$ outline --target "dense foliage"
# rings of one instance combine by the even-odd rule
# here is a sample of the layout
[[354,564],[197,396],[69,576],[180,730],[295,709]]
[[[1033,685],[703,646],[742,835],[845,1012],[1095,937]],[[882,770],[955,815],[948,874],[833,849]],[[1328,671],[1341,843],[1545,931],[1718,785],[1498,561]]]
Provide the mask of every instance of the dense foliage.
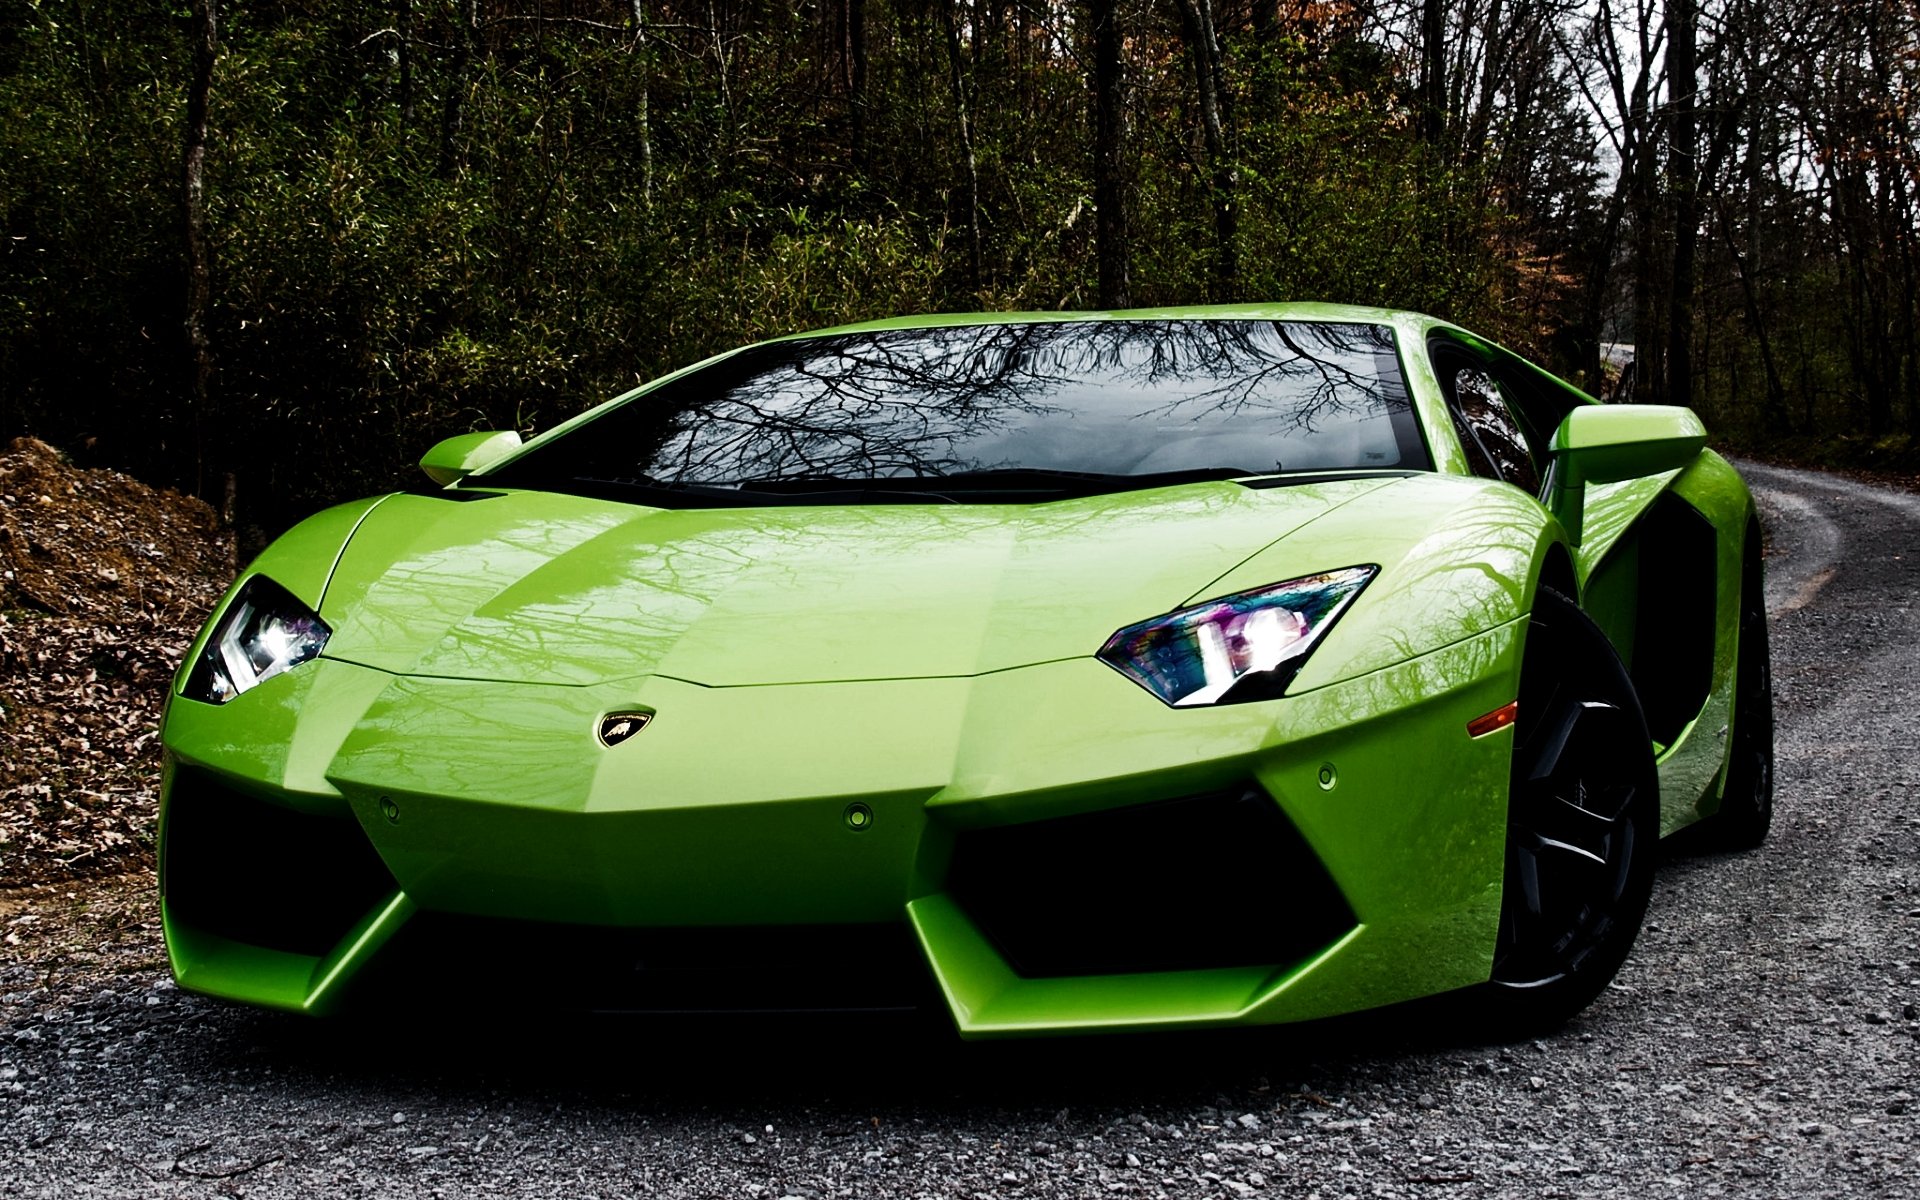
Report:
[[[1654,322],[1698,294],[1689,395],[1730,430],[1842,425],[1880,436],[1916,426],[1911,200],[1888,169],[1912,144],[1890,115],[1863,113],[1840,151],[1819,149],[1780,106],[1746,101],[1720,121],[1711,97],[1754,90],[1778,48],[1717,53],[1732,15],[1705,34],[1697,138],[1718,160],[1696,165],[1697,287],[1675,288],[1674,104],[1664,106],[1659,37],[1622,61],[1617,105],[1582,38],[1664,35],[1666,16],[1513,0],[1445,9],[1438,59],[1420,53],[1421,8],[1265,0],[829,0],[789,7],[740,0],[420,0],[165,5],[151,0],[23,0],[0,16],[0,435],[32,431],[82,456],[195,489],[269,530],[323,501],[392,485],[431,440],[475,427],[539,428],[657,373],[752,338],[902,311],[1085,307],[1307,297],[1426,309],[1546,356],[1599,391],[1602,340],[1643,344],[1637,397],[1672,387]],[[185,327],[195,301],[182,173],[199,41],[217,15],[218,47],[206,85],[204,388]],[[1104,15],[1118,32],[1118,157],[1096,155],[1095,25]],[[1809,93],[1871,57],[1842,20]],[[1123,200],[1127,241],[1116,244],[1094,210],[1100,174]]]

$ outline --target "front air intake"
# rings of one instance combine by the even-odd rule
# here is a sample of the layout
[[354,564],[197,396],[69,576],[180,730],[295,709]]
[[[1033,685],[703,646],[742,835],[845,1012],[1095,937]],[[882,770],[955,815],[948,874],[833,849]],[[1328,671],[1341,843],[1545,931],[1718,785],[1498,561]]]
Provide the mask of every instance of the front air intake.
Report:
[[1353,929],[1357,919],[1326,870],[1268,793],[1250,785],[1243,789],[1005,827],[963,832],[957,839],[947,890],[1022,977],[1040,977],[1136,973],[1298,963]]
[[349,815],[319,816],[242,794],[207,772],[183,768],[173,775],[165,804],[161,882],[170,917],[201,931],[259,947],[316,957],[326,955],[364,917],[398,887],[358,824]]

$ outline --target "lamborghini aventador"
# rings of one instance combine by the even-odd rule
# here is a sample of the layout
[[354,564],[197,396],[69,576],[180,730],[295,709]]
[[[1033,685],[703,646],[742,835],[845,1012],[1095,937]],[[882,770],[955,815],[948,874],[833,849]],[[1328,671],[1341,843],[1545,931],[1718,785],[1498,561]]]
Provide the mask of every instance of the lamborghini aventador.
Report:
[[1294,1022],[1467,989],[1481,1012],[1531,1027],[1560,1021],[1595,998],[1628,954],[1648,902],[1658,839],[1699,821],[1726,843],[1757,844],[1771,815],[1771,702],[1757,522],[1749,492],[1686,408],[1603,404],[1469,331],[1412,313],[1317,304],[1063,315],[942,315],[854,325],[744,347],[662,378],[532,438],[492,431],[449,438],[421,460],[430,484],[331,508],[294,527],[244,570],[181,665],[166,714],[161,888],[168,952],[183,988],[313,1015],[425,992],[449,1003],[649,1011],[944,1007],[964,1036]]

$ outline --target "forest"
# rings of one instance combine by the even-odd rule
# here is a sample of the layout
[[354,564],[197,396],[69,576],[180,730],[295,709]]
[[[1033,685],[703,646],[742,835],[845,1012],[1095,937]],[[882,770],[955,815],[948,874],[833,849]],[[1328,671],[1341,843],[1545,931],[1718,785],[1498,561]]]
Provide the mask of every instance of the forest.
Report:
[[1895,0],[822,0],[790,5],[724,0],[14,0],[0,14],[0,438],[35,434],[74,457],[202,495],[256,543],[320,504],[410,481],[409,464],[436,438],[479,428],[539,429],[667,370],[756,338],[878,316],[920,311],[1098,309],[1301,298],[1418,309],[1479,329],[1605,398],[1692,404],[1725,446],[1813,461],[1911,469],[1920,428],[1914,94],[1920,82],[1920,10]]

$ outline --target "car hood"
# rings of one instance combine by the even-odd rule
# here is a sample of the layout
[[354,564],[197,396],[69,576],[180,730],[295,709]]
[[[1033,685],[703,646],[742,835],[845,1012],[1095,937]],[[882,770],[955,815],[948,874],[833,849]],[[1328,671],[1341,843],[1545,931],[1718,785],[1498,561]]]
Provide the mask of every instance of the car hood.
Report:
[[[545,492],[399,494],[372,508],[344,547],[324,595],[320,613],[334,630],[326,655],[399,674],[584,685],[653,673],[709,686],[965,676],[1094,653],[1115,629],[1207,595],[1209,585],[1262,549],[1339,507],[1395,481],[1389,475],[1255,487],[1213,482],[1020,505],[878,505],[666,510]],[[1330,560],[1310,570],[1350,565]]]

